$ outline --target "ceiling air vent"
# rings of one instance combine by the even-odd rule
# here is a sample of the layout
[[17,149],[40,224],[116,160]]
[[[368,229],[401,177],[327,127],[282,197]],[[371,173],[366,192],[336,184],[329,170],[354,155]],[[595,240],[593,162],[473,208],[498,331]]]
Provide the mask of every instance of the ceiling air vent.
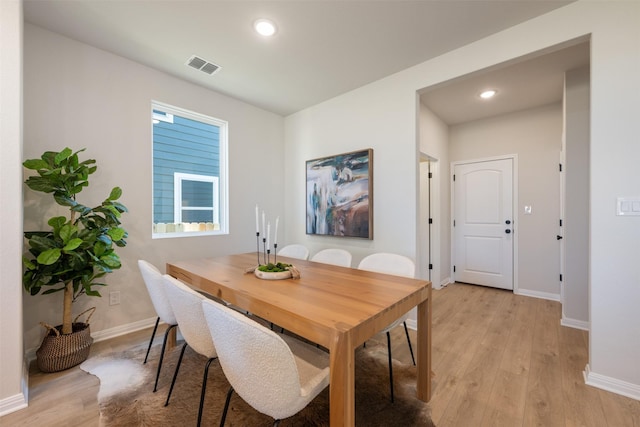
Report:
[[210,75],[212,75],[218,71],[221,67],[217,65],[207,61],[193,54],[186,63],[187,66],[194,68]]

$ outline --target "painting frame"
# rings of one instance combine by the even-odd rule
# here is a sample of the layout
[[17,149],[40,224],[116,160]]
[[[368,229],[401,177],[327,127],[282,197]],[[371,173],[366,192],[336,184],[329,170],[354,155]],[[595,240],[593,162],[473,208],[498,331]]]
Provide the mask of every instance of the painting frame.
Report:
[[306,210],[306,234],[340,237],[352,237],[373,240],[373,148],[367,148],[354,151],[308,160],[305,162]]

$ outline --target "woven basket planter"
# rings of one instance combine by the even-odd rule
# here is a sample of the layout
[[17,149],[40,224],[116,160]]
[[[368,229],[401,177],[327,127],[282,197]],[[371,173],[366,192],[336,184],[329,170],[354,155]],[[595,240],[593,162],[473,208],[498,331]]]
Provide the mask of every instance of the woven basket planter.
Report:
[[[37,358],[37,365],[41,372],[56,372],[68,369],[81,363],[88,358],[93,339],[90,334],[89,320],[96,307],[93,307],[77,316],[72,325],[73,332],[70,334],[61,335],[62,325],[54,327],[43,323],[41,324],[49,330],[41,345],[36,352]],[[91,310],[86,322],[87,323],[77,322],[79,317]]]

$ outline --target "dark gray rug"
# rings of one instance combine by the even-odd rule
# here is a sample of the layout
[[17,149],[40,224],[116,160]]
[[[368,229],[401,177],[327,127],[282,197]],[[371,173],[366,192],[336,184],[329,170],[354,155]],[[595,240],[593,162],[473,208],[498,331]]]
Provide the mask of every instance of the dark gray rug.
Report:
[[[138,348],[104,357],[91,358],[81,365],[82,369],[97,376],[102,381],[98,398],[101,414],[101,426],[195,426],[204,367],[207,359],[189,349],[186,351],[169,406],[164,408],[164,403],[179,354],[179,348],[174,349],[165,356],[157,393],[152,392],[159,355],[160,346],[153,346],[147,365],[142,364],[146,348]],[[381,426],[433,426],[428,405],[415,397],[416,366],[400,364],[394,361],[395,403],[390,403],[386,347],[371,342],[367,347],[356,350],[356,425],[370,427]],[[218,363],[214,361],[210,368],[203,419],[203,425],[218,425],[229,385]],[[299,414],[280,422],[280,426],[329,426],[329,391],[328,387]],[[272,426],[273,419],[256,411],[234,393],[225,426]]]

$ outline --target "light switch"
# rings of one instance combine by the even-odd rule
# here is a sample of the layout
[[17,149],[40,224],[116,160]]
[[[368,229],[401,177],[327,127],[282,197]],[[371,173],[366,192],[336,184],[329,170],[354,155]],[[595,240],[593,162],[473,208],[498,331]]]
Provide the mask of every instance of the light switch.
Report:
[[640,197],[618,197],[617,200],[617,216],[640,216]]

